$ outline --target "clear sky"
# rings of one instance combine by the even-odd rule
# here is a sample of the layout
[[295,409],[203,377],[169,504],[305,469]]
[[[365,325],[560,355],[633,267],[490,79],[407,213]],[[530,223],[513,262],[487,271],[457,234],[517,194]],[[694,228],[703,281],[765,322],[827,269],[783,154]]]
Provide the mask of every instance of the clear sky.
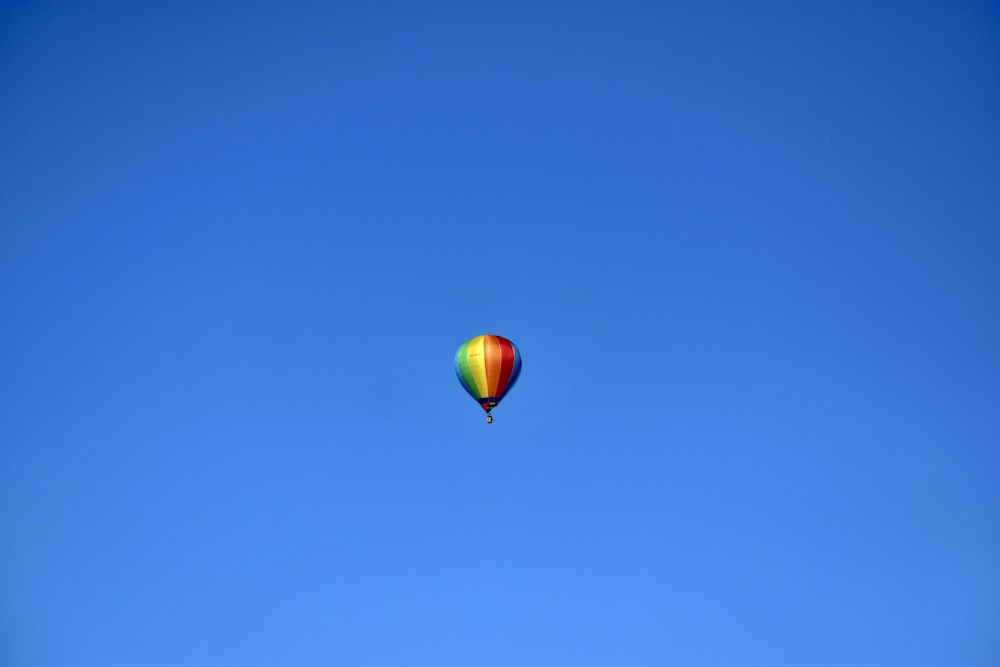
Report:
[[[812,665],[998,664],[1000,652],[1000,10],[994,2],[607,2],[4,2],[0,9],[0,663],[16,665]],[[485,332],[510,337],[523,353],[523,374],[489,424],[453,375],[453,352],[467,338]]]

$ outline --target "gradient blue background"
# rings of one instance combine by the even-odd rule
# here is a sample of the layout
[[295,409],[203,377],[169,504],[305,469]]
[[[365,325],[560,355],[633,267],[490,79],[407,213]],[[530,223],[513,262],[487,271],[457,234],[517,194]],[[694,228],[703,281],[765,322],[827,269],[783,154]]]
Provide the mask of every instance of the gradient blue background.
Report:
[[[3,664],[339,665],[998,664],[1000,658],[1000,8],[991,2],[563,2],[4,2],[0,14],[0,654]],[[490,427],[452,374],[452,354],[465,338],[498,332],[519,344],[525,370]]]

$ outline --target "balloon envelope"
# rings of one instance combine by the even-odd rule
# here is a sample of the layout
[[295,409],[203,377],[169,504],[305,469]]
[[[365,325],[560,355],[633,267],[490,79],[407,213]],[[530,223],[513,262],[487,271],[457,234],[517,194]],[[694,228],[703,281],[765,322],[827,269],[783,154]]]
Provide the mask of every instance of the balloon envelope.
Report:
[[503,337],[494,335],[481,335],[472,338],[461,345],[455,356],[455,369],[463,388],[488,412],[496,406],[517,381],[521,368],[521,356],[515,345],[509,340]]

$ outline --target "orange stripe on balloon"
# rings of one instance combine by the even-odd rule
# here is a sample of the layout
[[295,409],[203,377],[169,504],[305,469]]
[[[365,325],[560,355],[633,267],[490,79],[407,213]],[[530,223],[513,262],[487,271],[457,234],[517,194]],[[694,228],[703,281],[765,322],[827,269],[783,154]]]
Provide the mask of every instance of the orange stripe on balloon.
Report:
[[488,396],[493,397],[497,396],[498,385],[500,377],[501,363],[501,341],[494,335],[484,336],[483,354],[484,358],[488,391]]

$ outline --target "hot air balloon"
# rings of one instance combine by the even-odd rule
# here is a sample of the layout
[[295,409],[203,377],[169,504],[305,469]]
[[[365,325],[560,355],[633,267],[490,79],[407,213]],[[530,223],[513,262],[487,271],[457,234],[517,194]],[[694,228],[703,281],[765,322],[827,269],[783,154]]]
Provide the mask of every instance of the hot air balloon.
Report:
[[492,424],[493,418],[491,412],[514,385],[519,377],[521,366],[521,356],[515,345],[508,339],[495,335],[481,335],[472,338],[462,344],[456,353],[454,363],[458,378],[464,388],[481,406],[487,413],[486,422]]

